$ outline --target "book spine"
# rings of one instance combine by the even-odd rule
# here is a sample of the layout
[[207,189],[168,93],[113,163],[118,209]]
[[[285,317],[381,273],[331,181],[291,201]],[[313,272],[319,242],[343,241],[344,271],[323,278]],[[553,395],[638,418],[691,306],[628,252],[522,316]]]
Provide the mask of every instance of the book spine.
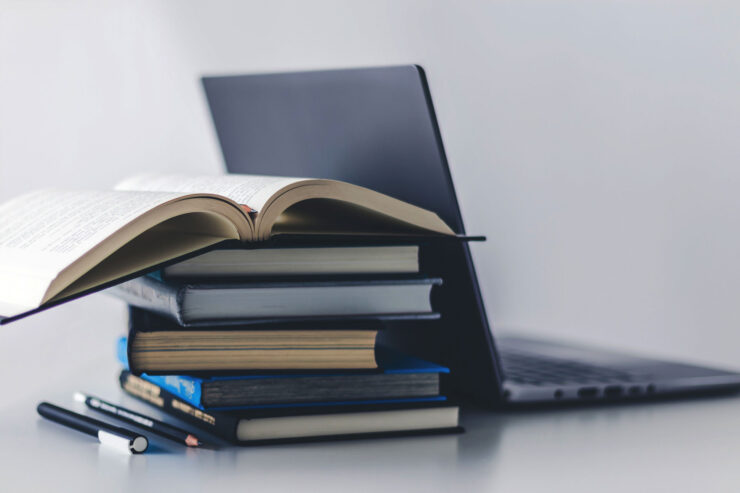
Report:
[[170,285],[150,276],[143,276],[110,288],[109,292],[131,305],[158,313],[167,317],[182,325],[183,321],[180,309],[181,304],[182,290],[179,286]]
[[155,384],[133,374],[127,370],[123,370],[119,377],[120,386],[125,392],[158,408],[174,417],[192,424],[197,427],[232,443],[237,441],[236,432],[239,419],[228,414],[210,411],[206,412],[178,398],[170,392]]

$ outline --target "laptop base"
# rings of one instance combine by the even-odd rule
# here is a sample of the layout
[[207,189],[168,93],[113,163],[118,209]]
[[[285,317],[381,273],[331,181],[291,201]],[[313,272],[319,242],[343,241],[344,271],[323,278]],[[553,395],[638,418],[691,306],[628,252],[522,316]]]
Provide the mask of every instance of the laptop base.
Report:
[[504,373],[502,396],[504,401],[514,403],[607,401],[628,400],[667,395],[685,394],[740,390],[740,373],[699,366],[634,356],[629,354],[553,341],[506,335],[495,338]]

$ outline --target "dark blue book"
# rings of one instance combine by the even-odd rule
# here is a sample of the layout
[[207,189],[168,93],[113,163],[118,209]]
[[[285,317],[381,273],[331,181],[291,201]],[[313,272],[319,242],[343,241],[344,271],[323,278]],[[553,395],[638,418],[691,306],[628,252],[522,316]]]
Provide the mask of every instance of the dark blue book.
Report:
[[[380,368],[375,371],[353,372],[261,373],[209,376],[163,375],[141,374],[143,379],[166,390],[183,401],[201,410],[250,409],[287,407],[428,402],[445,401],[445,397],[440,395],[440,375],[450,373],[448,368],[380,347],[376,356]],[[127,367],[127,338],[123,337],[119,340],[117,353],[120,361]]]

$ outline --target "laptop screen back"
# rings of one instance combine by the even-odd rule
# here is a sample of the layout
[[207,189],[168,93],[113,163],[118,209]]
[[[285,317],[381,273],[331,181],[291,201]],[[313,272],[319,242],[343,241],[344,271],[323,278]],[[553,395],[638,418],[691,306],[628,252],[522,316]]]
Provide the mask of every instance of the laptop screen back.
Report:
[[419,66],[408,66],[240,76],[204,77],[203,82],[228,172],[336,179],[370,188],[435,212],[457,233],[465,233],[423,72]]

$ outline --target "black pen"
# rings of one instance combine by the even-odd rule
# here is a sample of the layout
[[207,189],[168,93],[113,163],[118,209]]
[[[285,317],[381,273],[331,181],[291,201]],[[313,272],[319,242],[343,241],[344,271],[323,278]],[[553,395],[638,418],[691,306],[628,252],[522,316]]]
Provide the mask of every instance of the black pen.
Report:
[[146,437],[130,430],[112,425],[68,410],[46,402],[42,402],[37,407],[37,411],[42,417],[98,438],[101,444],[123,451],[131,453],[143,453],[148,447],[148,441]]
[[149,429],[152,433],[157,434],[191,447],[197,447],[202,444],[198,438],[186,431],[171,425],[114,404],[107,402],[95,397],[76,392],[74,395],[75,400],[79,402],[83,402],[90,408],[123,421]]

